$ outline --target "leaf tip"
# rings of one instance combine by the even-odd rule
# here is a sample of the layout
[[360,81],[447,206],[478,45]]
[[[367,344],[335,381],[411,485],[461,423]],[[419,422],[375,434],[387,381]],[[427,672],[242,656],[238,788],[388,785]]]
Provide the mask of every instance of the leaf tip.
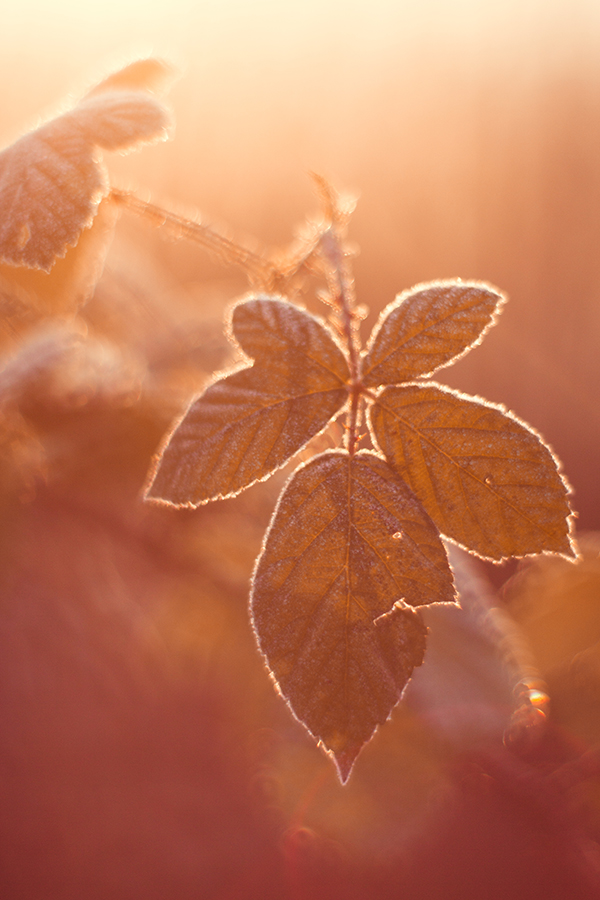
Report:
[[359,751],[353,750],[345,750],[338,753],[330,753],[335,764],[340,782],[344,785],[346,784],[351,773],[355,761]]
[[159,505],[171,505],[169,502],[164,500],[164,498],[158,495],[153,492],[154,484],[154,475],[152,475],[151,479],[143,486],[140,492],[140,497],[143,502],[148,502]]
[[546,552],[563,557],[570,562],[577,562],[581,560],[582,556],[576,537],[574,524],[575,514],[571,513],[567,518],[567,522],[568,530],[565,534],[561,545]]
[[319,741],[319,744],[334,763],[340,782],[344,785],[346,784],[352,771],[357,758],[366,742],[354,740],[348,734],[342,733],[337,733],[329,736],[326,740]]
[[159,95],[165,93],[180,74],[179,68],[172,61],[159,57],[147,57],[135,59],[112,72],[101,81],[86,91],[85,96],[87,97],[113,90],[132,90],[145,91]]
[[180,503],[169,497],[169,488],[168,484],[160,485],[160,475],[164,452],[169,441],[163,443],[163,447],[154,455],[146,480],[140,491],[139,495],[142,502],[150,503],[153,505],[180,508],[187,505],[186,503]]
[[154,467],[151,471],[150,476],[140,493],[141,499],[144,502],[151,503],[152,505],[168,507],[179,509],[189,508],[194,510],[199,505],[188,500],[179,500],[168,496],[169,492],[169,484],[161,486],[156,484],[159,473],[162,456],[156,462]]

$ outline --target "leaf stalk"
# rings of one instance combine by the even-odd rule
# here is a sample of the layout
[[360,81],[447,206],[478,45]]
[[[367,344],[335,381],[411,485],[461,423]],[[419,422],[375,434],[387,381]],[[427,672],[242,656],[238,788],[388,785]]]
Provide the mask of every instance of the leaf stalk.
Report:
[[350,408],[348,413],[346,433],[346,448],[352,457],[356,451],[358,440],[359,412],[360,397],[364,389],[362,381],[360,343],[358,332],[358,318],[356,314],[356,302],[353,279],[347,255],[344,251],[338,228],[333,223],[323,234],[321,242],[321,251],[327,264],[327,275],[333,302],[341,321],[341,331],[344,337],[348,353],[348,360],[350,375],[349,389],[350,397]]

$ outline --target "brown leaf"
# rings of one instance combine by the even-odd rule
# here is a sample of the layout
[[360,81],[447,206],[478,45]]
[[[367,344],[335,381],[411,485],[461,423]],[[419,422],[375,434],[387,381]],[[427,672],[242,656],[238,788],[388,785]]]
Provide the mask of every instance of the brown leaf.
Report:
[[382,390],[369,412],[370,425],[377,444],[394,470],[407,482],[444,535],[480,556],[494,560],[548,551],[574,556],[569,534],[568,486],[559,473],[557,461],[536,433],[505,409],[436,385],[413,385]]
[[465,282],[454,280],[419,285],[400,294],[382,313],[369,341],[363,365],[363,381],[366,386],[396,384],[431,374],[437,369],[454,361],[480,342],[486,332],[494,323],[505,298],[499,290],[482,282]]
[[108,191],[107,175],[98,154],[98,148],[111,151],[132,150],[142,143],[166,138],[169,120],[166,110],[157,100],[147,94],[133,91],[115,90],[87,96],[72,110],[24,136],[0,154],[0,260],[15,266],[25,266],[49,271],[57,258],[64,256],[68,248],[76,244],[84,228],[90,226],[102,198]]
[[343,354],[328,330],[317,318],[279,298],[260,296],[233,306],[230,338],[257,362],[251,367],[243,369],[213,383],[190,407],[167,441],[146,496],[180,506],[196,506],[213,499],[233,496],[256,481],[263,480],[284,464],[313,437],[340,411],[347,399],[348,366]]
[[422,664],[426,629],[411,607],[456,600],[446,552],[437,530],[416,499],[381,458],[366,450],[352,457],[342,450],[319,455],[295,472],[281,496],[255,570],[251,600],[254,625],[262,652],[281,692],[297,716],[334,757],[342,780],[346,781],[357,754],[397,703],[414,667]]
[[13,296],[20,295],[28,309],[30,316],[36,319],[51,315],[72,314],[89,300],[102,273],[107,253],[111,243],[119,210],[110,195],[101,201],[91,226],[83,231],[76,245],[53,265],[50,271],[0,264],[0,278]]

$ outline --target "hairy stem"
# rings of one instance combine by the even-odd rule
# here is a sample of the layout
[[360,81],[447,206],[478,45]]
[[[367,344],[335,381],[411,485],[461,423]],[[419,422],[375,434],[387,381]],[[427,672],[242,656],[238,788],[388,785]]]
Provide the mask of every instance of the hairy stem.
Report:
[[355,301],[354,284],[348,258],[343,249],[338,229],[333,223],[322,237],[321,250],[328,264],[328,280],[333,302],[338,311],[341,322],[341,329],[346,342],[350,373],[350,384],[349,388],[351,401],[347,420],[346,447],[351,456],[355,453],[358,441],[359,408],[360,396],[363,390],[361,371],[360,345],[357,328],[357,321],[355,313]]
[[276,266],[268,259],[266,254],[259,254],[221,234],[209,225],[185,218],[139,198],[134,193],[112,189],[111,198],[131,211],[152,221],[157,225],[167,227],[174,236],[186,238],[200,244],[215,255],[220,262],[234,264],[243,269],[250,281],[254,282],[266,287],[279,280],[280,274]]

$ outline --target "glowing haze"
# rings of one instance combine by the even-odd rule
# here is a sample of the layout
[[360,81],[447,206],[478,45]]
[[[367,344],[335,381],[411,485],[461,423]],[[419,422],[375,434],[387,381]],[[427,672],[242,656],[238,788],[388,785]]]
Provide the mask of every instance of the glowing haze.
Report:
[[[5,144],[116,67],[138,55],[157,54],[172,60],[183,74],[169,94],[177,125],[174,140],[136,156],[110,160],[116,183],[146,190],[156,199],[197,208],[269,243],[284,244],[313,201],[307,170],[319,171],[339,186],[361,193],[351,233],[362,252],[355,265],[359,292],[375,316],[399,291],[422,280],[457,276],[490,280],[505,289],[511,298],[502,324],[489,339],[485,365],[475,353],[452,371],[453,386],[508,403],[518,415],[538,426],[562,457],[578,491],[575,503],[587,524],[599,526],[600,489],[591,467],[600,438],[596,336],[600,332],[598,282],[594,266],[600,234],[600,165],[595,151],[600,133],[596,99],[600,85],[600,5],[594,0],[493,0],[484,4],[470,0],[358,0],[305,0],[301,2],[221,0],[152,2],[137,0],[88,4],[67,0],[26,0],[5,16],[0,37],[0,71],[4,84],[0,124],[0,143]],[[200,283],[205,276],[200,252],[179,247],[164,250],[179,279]]]

